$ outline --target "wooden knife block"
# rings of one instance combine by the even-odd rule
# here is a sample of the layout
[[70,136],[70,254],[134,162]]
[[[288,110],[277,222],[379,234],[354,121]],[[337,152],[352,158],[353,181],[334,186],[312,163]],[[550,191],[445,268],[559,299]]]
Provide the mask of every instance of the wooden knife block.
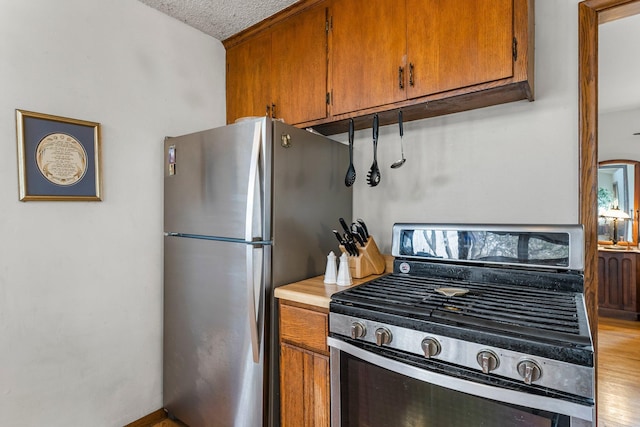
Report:
[[343,253],[347,253],[350,274],[352,278],[363,278],[375,274],[382,274],[385,270],[385,259],[380,253],[378,248],[372,236],[370,236],[364,247],[356,246],[359,252],[359,256],[349,256],[343,245],[338,246]]

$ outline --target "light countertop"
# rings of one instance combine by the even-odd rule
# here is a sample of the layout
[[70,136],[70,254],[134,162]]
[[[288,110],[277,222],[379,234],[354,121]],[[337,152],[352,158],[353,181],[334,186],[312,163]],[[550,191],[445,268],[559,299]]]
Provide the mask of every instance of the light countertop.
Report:
[[353,284],[349,286],[339,286],[335,284],[325,284],[323,275],[314,277],[278,287],[274,290],[274,297],[281,299],[306,304],[322,308],[328,308],[332,295],[337,292],[369,281],[393,271],[393,257],[389,255],[385,255],[386,264],[384,273],[380,275],[373,275],[358,279],[353,279]]
[[630,247],[624,246],[612,247],[608,245],[599,245],[598,248],[599,251],[609,252],[626,253],[624,252],[631,253],[640,253],[639,247],[635,246],[628,246]]

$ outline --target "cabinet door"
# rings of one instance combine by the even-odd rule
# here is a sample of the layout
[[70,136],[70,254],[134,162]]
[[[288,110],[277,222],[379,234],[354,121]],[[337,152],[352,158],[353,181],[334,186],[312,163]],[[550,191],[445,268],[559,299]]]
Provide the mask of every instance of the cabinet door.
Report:
[[599,306],[606,308],[635,311],[636,309],[634,302],[636,294],[637,283],[637,276],[636,272],[637,268],[636,255],[624,253],[610,253],[599,251],[598,268],[598,288]]
[[304,404],[305,400],[304,389],[305,378],[304,377],[304,365],[305,353],[300,349],[283,343],[280,348],[280,373],[281,381],[280,385],[281,423],[281,427],[295,427],[304,425]]
[[407,8],[407,40],[408,72],[411,80],[408,84],[408,99],[441,92],[509,77],[513,76],[513,0],[406,0]]
[[275,26],[272,32],[272,66],[273,98],[276,110],[275,117],[284,119],[286,123],[295,124],[325,118],[327,114],[327,104],[326,100],[327,88],[327,32],[326,28],[327,14],[325,3],[319,5],[299,13]]
[[271,34],[269,32],[250,39],[228,49],[226,56],[227,67],[226,72],[227,104],[227,123],[232,123],[239,118],[249,116],[265,116],[266,108],[271,105],[271,88],[270,81],[271,59]]
[[623,309],[627,311],[634,312],[638,311],[637,300],[637,281],[638,277],[637,272],[638,268],[637,255],[630,253],[625,253],[622,257],[620,264],[621,269],[620,273],[622,284],[622,297]]
[[603,309],[613,309],[607,314],[625,318],[628,317],[636,320],[640,318],[640,296],[638,288],[638,280],[640,277],[640,264],[638,261],[639,254],[632,252],[617,252],[598,251],[598,306]]
[[607,258],[600,250],[598,253],[597,275],[598,291],[598,307],[607,307],[607,290],[609,286],[609,276],[607,266]]
[[330,365],[328,357],[320,354],[314,354],[310,361],[313,367],[311,372],[312,376],[309,386],[313,388],[312,399],[309,405],[309,410],[312,423],[310,425],[317,427],[330,427]]
[[332,18],[331,40],[330,44],[332,101],[331,110],[332,116],[391,103],[405,99],[406,94],[399,81],[399,68],[404,66],[406,47],[406,22],[404,1],[381,0],[373,2],[347,0],[333,2],[331,14]]
[[623,272],[625,270],[623,257],[617,254],[615,254],[607,258],[607,270],[609,275],[608,279],[608,287],[606,290],[606,294],[605,299],[609,308],[624,309],[623,298],[624,293],[623,288],[624,281]]
[[329,427],[330,423],[329,376],[329,362],[328,357],[303,350],[287,344],[281,344],[281,425],[285,427],[311,426],[318,427]]

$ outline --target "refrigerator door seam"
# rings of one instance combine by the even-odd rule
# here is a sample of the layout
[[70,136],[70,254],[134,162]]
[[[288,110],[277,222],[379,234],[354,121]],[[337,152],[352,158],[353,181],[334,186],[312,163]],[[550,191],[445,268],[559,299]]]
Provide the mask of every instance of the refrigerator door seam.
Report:
[[270,241],[258,240],[248,241],[240,239],[232,238],[217,236],[212,236],[195,234],[181,233],[169,232],[165,232],[164,235],[166,236],[188,238],[205,240],[209,240],[234,243],[246,244],[256,246],[266,245],[270,245],[273,243]]

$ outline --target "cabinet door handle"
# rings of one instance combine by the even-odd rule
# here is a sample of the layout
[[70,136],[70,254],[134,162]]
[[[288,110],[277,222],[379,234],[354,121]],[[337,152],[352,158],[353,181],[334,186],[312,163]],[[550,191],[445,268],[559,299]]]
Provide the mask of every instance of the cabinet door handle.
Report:
[[272,103],[271,106],[271,118],[275,119],[276,117],[276,104]]
[[398,74],[398,79],[399,89],[404,89],[404,69],[403,67],[399,67]]
[[414,85],[414,67],[413,63],[410,63],[409,66],[409,84],[412,88]]

